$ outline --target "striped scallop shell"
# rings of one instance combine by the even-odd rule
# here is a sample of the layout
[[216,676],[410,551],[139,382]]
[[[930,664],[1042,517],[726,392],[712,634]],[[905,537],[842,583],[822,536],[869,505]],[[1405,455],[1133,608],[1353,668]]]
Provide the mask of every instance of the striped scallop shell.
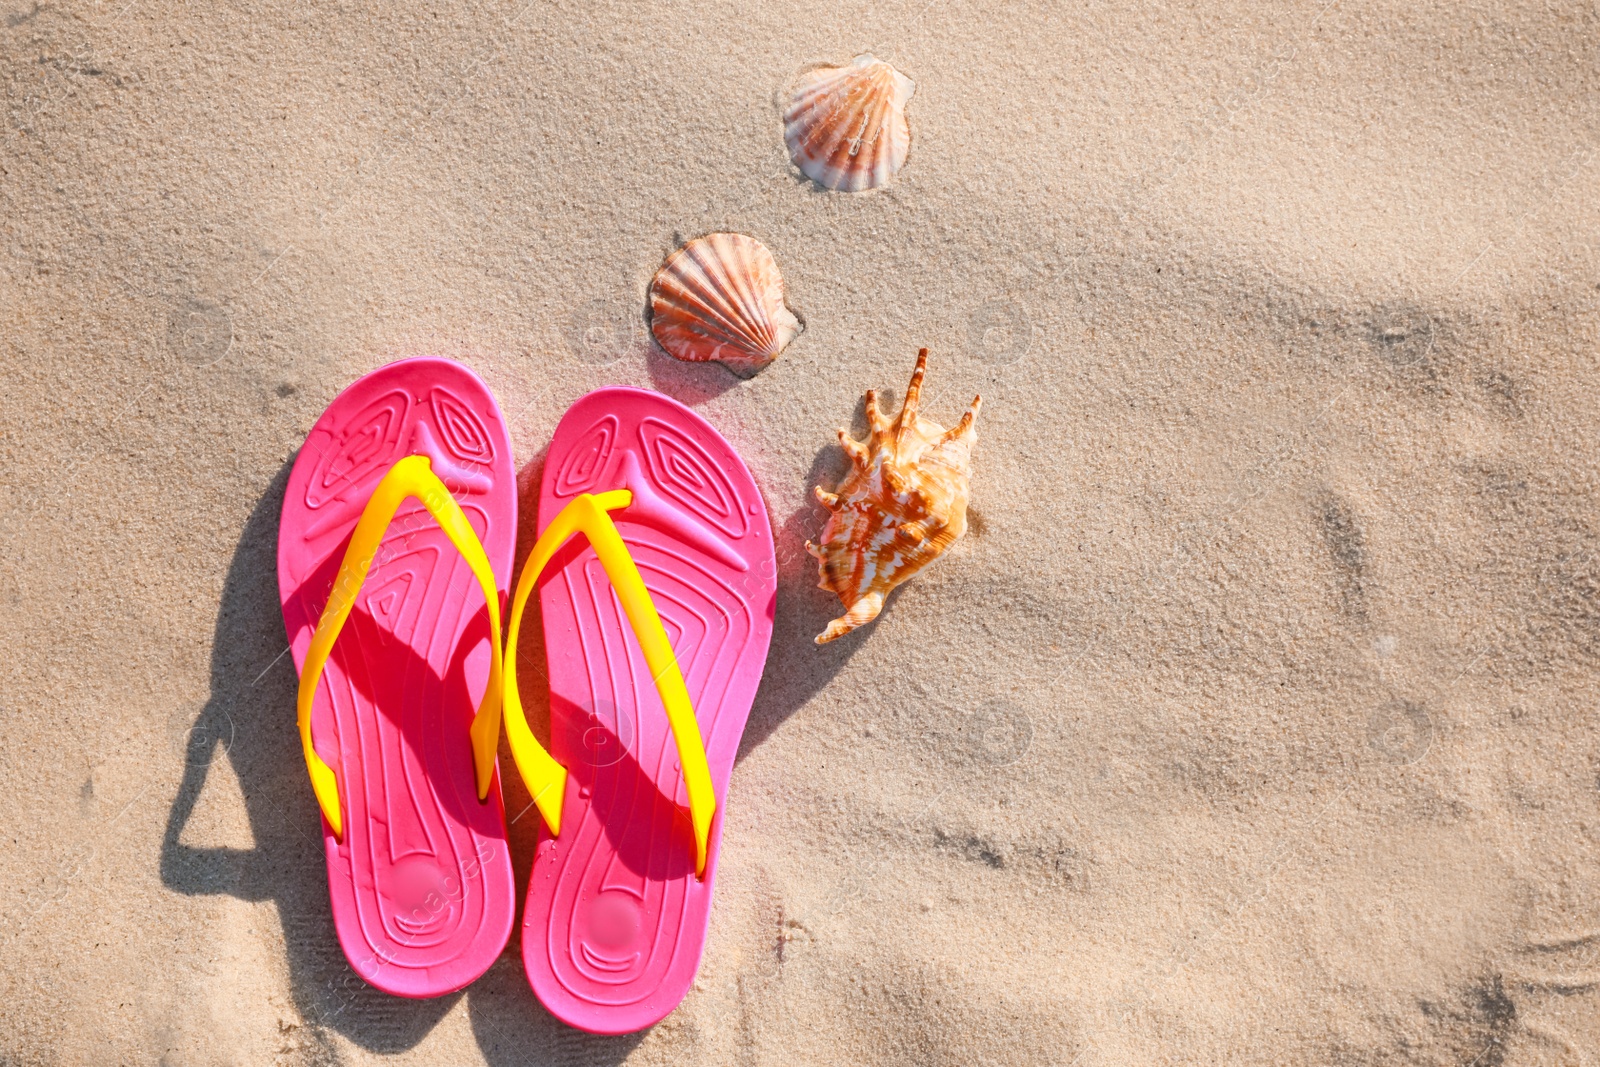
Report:
[[819,561],[820,587],[836,594],[847,610],[814,639],[821,645],[872,621],[880,612],[889,593],[943,553],[965,531],[972,449],[976,442],[975,420],[982,402],[977,396],[954,428],[947,430],[917,413],[928,349],[922,349],[900,413],[891,423],[880,411],[876,391],[867,392],[865,406],[870,431],[866,442],[857,442],[840,429],[839,441],[851,458],[851,469],[835,494],[816,487],[815,496],[831,512],[817,546],[808,542],[806,548]]
[[817,68],[802,76],[784,113],[785,138],[793,162],[807,177],[830,189],[854,193],[885,185],[904,165],[910,148],[910,131],[904,110],[915,89],[914,81],[869,53],[855,57],[848,65]]
[[682,361],[719,361],[738,371],[754,372],[772,362],[803,327],[784,302],[784,283],[772,253],[761,242],[739,233],[715,233],[693,240],[671,255],[655,276],[650,289],[651,331],[666,352]]

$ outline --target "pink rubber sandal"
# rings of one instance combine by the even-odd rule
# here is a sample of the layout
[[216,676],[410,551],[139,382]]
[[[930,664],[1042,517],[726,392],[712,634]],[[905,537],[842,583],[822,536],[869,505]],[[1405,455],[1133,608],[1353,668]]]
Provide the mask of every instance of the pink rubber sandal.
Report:
[[[697,414],[664,396],[640,389],[613,387],[592,392],[573,405],[556,430],[543,476],[539,509],[541,533],[518,582],[508,622],[505,721],[512,752],[545,821],[529,884],[522,933],[524,965],[535,993],[556,1018],[602,1035],[631,1032],[657,1023],[678,1005],[694,981],[708,928],[721,827],[717,814],[763,669],[771,634],[776,588],[773,539],[761,496],[748,470],[725,440]],[[528,730],[516,689],[515,652],[522,608],[538,584],[551,682],[551,751],[545,752]]]
[[[307,436],[287,483],[279,534],[279,585],[285,623],[301,682],[298,711],[304,754],[321,811],[333,919],[341,946],[356,972],[379,990],[407,997],[432,997],[459,989],[485,972],[505,946],[512,928],[515,890],[494,753],[503,690],[500,613],[515,552],[516,483],[507,428],[488,389],[473,372],[449,360],[419,357],[386,366],[356,381],[335,399]],[[475,715],[472,693],[484,694]]]

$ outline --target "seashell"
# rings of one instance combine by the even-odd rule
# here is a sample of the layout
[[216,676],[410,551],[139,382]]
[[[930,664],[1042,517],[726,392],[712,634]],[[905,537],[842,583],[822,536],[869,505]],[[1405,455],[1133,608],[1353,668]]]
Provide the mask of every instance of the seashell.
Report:
[[859,55],[847,65],[818,68],[803,74],[783,115],[786,141],[793,162],[809,178],[828,189],[857,192],[885,185],[904,165],[912,139],[904,108],[916,89],[913,81],[870,53]]
[[841,429],[838,437],[853,466],[835,494],[816,487],[815,496],[830,512],[818,546],[807,542],[807,550],[819,561],[820,587],[836,593],[847,610],[815,638],[817,644],[829,642],[877,617],[889,593],[939,556],[965,532],[972,449],[976,442],[975,422],[982,400],[977,396],[954,428],[947,430],[920,415],[917,408],[929,350],[921,349],[899,416],[891,422],[880,412],[875,390],[866,392],[865,405],[870,427],[866,442],[857,442]]
[[784,283],[772,253],[760,241],[739,233],[714,233],[693,240],[671,255],[655,276],[650,289],[651,331],[664,350],[681,361],[719,361],[738,371],[752,372],[770,364],[803,328],[784,302]]

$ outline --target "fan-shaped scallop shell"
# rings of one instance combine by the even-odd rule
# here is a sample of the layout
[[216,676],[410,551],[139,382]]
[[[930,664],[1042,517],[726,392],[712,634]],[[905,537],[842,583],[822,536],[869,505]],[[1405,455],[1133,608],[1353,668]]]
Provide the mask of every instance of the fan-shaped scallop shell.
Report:
[[650,289],[651,329],[660,346],[677,359],[688,361],[716,360],[742,371],[755,371],[772,362],[803,327],[785,303],[783,281],[772,253],[760,241],[739,233],[715,233],[693,240],[671,255],[655,276]]
[[815,496],[831,512],[817,546],[807,542],[807,548],[820,564],[820,587],[836,593],[847,610],[814,639],[821,645],[875,619],[891,591],[938,557],[965,532],[972,450],[976,442],[975,420],[982,402],[977,396],[954,428],[947,430],[917,413],[928,350],[922,348],[899,415],[892,423],[880,412],[876,391],[867,392],[865,403],[870,435],[859,443],[840,430],[838,439],[851,459],[851,469],[835,494],[816,487]]
[[910,128],[904,110],[915,89],[915,82],[868,52],[841,66],[826,66],[803,74],[784,113],[785,139],[793,162],[806,176],[829,189],[854,192],[875,188],[888,182],[903,166],[910,150]]

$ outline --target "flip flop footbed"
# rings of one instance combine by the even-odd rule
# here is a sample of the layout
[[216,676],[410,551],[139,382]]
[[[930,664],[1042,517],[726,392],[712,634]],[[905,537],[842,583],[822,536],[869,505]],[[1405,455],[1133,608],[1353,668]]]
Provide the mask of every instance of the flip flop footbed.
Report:
[[551,687],[551,752],[569,772],[560,837],[543,836],[537,850],[524,917],[523,954],[530,981],[546,1008],[571,1025],[602,1033],[630,1032],[653,1024],[677,1006],[693,981],[705,940],[729,778],[770,642],[776,588],[772,533],[762,499],[744,463],[708,423],[680,404],[645,390],[609,387],[578,400],[557,429],[543,475],[539,508],[541,527],[579,494],[629,489],[633,503],[611,513],[666,628],[696,713],[719,806],[703,881],[695,876],[695,844],[675,741],[650,672],[598,557],[580,536],[567,544],[538,583]]
[[[322,822],[333,917],[340,943],[355,970],[377,988],[404,996],[434,996],[457,989],[483,974],[505,945],[512,927],[515,893],[498,779],[485,802],[478,801],[468,729],[490,674],[490,627],[481,589],[470,567],[420,502],[408,498],[390,524],[325,668],[311,717],[315,750],[338,775],[343,841]],[[504,601],[515,549],[516,489],[508,432],[489,390],[473,372],[447,359],[419,358],[385,366],[354,383],[333,402],[308,435],[287,484],[279,540],[279,579],[284,618],[296,666],[300,669],[356,523],[374,488],[398,459],[425,454],[484,546]]]

